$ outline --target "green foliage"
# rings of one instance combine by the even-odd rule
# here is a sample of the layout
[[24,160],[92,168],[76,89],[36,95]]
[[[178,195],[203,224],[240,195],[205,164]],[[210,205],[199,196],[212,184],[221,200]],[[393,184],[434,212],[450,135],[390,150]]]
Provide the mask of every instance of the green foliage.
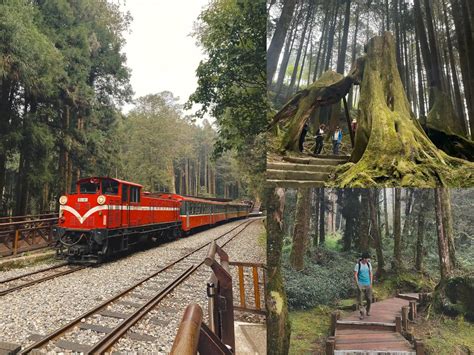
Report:
[[194,104],[201,105],[197,115],[201,118],[207,113],[216,119],[218,134],[214,147],[215,156],[220,156],[225,151],[234,149],[240,162],[240,167],[255,190],[261,192],[259,187],[264,181],[263,173],[265,169],[265,144],[263,134],[267,125],[266,116],[267,103],[266,92],[266,51],[265,47],[266,31],[266,17],[265,0],[214,0],[200,15],[194,35],[206,53],[207,59],[201,62],[197,69],[198,87],[190,97],[186,107],[190,108]]
[[293,311],[289,313],[290,317],[292,331],[290,343],[290,354],[307,354],[324,353],[324,349],[323,339],[330,335],[330,315],[333,309],[327,306],[318,306],[311,309],[303,311]]
[[288,302],[290,309],[308,309],[320,305],[325,305],[336,304],[339,300],[352,296],[354,289],[353,272],[354,262],[354,258],[347,254],[336,253],[322,248],[313,252],[313,256],[305,261],[305,269],[299,272],[292,270],[289,264],[289,253],[284,253],[284,269],[285,285],[288,297]]

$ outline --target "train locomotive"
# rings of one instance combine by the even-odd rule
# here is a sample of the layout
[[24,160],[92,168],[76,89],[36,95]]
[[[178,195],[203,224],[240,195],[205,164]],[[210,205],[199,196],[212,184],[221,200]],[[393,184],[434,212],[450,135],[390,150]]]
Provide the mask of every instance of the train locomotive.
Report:
[[89,264],[99,263],[111,256],[128,250],[134,246],[149,241],[171,240],[185,236],[192,231],[236,219],[245,218],[249,215],[250,205],[245,203],[237,203],[177,195],[169,193],[150,193],[143,191],[143,186],[138,184],[108,177],[90,177],[77,181],[75,193],[60,196],[59,224],[52,229],[56,239],[57,254],[71,262]]

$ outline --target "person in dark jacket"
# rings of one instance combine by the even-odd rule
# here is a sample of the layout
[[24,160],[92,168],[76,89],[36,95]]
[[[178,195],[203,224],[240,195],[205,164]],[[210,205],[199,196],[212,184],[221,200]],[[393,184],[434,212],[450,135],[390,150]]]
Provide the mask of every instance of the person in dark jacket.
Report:
[[324,143],[324,136],[326,128],[324,124],[320,124],[320,125],[314,138],[316,139],[316,143],[315,147],[314,152],[315,155],[319,155],[321,153]]
[[302,152],[303,152],[303,146],[307,132],[308,132],[309,128],[308,124],[305,121],[302,132],[300,136],[299,143],[299,151]]

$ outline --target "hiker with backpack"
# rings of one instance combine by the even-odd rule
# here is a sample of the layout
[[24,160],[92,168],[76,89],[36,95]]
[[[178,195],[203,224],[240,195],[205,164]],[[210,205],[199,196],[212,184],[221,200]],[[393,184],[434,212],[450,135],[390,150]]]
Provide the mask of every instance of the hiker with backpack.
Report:
[[[370,309],[372,298],[372,292],[373,276],[372,267],[369,260],[370,256],[368,252],[364,252],[356,264],[354,270],[354,277],[356,282],[357,290],[357,300],[358,306],[360,313],[360,320],[364,319],[364,315],[370,316]],[[363,302],[365,298],[367,306],[365,308]]]

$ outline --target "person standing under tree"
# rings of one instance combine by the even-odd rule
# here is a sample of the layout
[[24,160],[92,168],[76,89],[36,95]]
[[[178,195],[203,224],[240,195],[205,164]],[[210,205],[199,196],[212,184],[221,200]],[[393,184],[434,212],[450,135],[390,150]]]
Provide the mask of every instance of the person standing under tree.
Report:
[[[372,298],[372,292],[373,276],[372,267],[369,260],[370,256],[368,252],[363,252],[358,262],[355,266],[354,271],[354,277],[356,282],[357,290],[357,303],[359,308],[360,314],[360,320],[364,319],[364,313],[368,316],[370,316],[370,309]],[[364,307],[363,299],[364,297],[368,306]]]
[[308,124],[305,121],[302,132],[300,136],[299,143],[299,148],[300,152],[303,152],[303,146],[307,132],[308,132],[309,128]]
[[342,139],[342,131],[339,126],[336,126],[336,129],[333,135],[333,140],[332,138],[333,146],[333,153],[334,155],[338,155],[339,151],[339,147],[341,143]]
[[314,152],[315,155],[319,155],[321,152],[323,147],[324,141],[324,136],[325,130],[326,128],[324,124],[322,124],[320,125],[315,137],[316,141]]

